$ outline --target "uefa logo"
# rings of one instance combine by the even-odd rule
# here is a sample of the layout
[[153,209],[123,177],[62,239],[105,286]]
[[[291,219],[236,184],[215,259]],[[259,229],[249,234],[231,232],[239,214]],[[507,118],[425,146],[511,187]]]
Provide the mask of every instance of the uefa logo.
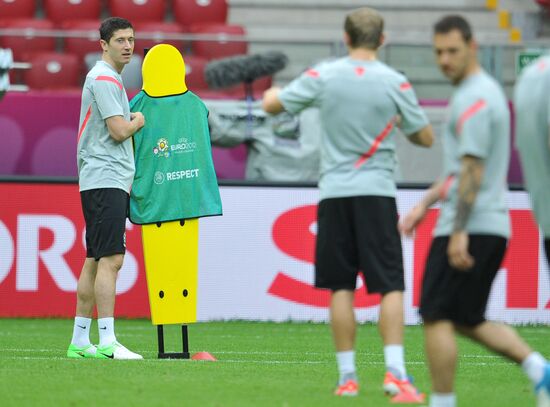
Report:
[[154,183],[158,185],[162,184],[164,182],[165,178],[165,177],[164,173],[160,172],[161,171],[156,171],[154,175]]

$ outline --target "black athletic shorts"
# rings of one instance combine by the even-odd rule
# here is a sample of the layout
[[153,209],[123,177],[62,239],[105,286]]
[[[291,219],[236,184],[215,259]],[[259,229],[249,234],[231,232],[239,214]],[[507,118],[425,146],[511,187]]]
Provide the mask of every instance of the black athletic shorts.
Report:
[[393,291],[404,291],[404,279],[401,240],[397,227],[398,219],[395,198],[375,196],[350,197],[325,199],[320,202],[318,208],[318,233],[316,243],[315,287],[334,290],[345,289],[355,290],[358,271],[363,271],[368,292],[384,294]]
[[83,191],[81,193],[81,200],[86,226],[86,236],[87,258],[94,258],[97,262],[100,258],[118,254],[125,254],[125,238],[126,220],[129,202],[129,196],[124,190],[116,188],[102,188]]
[[422,288],[420,308],[419,312],[425,321],[449,320],[461,325],[470,326],[475,326],[485,321],[485,311],[492,284],[506,252],[507,240],[503,237],[488,235],[469,235],[469,252],[475,260],[473,268],[467,271],[460,271],[450,266],[447,254],[448,236],[434,238],[431,246],[426,265]]

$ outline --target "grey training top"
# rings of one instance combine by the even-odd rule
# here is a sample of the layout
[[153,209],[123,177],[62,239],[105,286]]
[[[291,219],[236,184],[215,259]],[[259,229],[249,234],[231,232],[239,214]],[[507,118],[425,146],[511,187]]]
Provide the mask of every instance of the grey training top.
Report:
[[321,137],[321,171],[319,185],[321,199],[339,197],[360,196],[369,195],[395,197],[396,191],[394,172],[396,165],[395,143],[397,114],[401,116],[401,129],[407,135],[411,135],[428,125],[428,120],[424,112],[420,107],[412,87],[405,76],[379,61],[363,61],[347,57],[324,63],[306,71],[280,92],[280,100],[286,110],[292,113],[296,113],[310,106],[319,107],[322,132]]
[[101,188],[119,188],[129,193],[135,170],[132,143],[131,138],[119,143],[113,139],[108,130],[105,120],[113,116],[123,116],[125,120],[130,120],[130,113],[128,99],[120,76],[113,67],[104,61],[98,61],[87,75],[82,94],[77,153],[77,159],[80,191]]
[[442,205],[434,235],[441,236],[451,235],[455,218],[458,198],[457,190],[462,157],[469,155],[483,159],[484,171],[481,185],[466,225],[467,232],[475,234],[484,234],[510,237],[510,225],[508,209],[506,202],[507,184],[507,175],[510,151],[510,115],[507,100],[503,91],[499,84],[485,72],[481,71],[464,79],[457,88],[450,102],[449,117],[443,136],[445,186],[442,201]]
[[521,161],[526,188],[529,192],[533,211],[546,239],[550,238],[550,125],[550,56],[545,56],[540,58],[524,70],[516,83],[515,94],[516,124],[516,144],[520,154]]

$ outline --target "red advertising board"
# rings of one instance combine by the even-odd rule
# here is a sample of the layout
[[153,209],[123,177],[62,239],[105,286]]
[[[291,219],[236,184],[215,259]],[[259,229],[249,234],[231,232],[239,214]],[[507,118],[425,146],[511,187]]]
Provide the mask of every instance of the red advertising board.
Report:
[[[314,247],[316,231],[317,190],[313,188],[237,187],[221,187],[224,216],[200,219],[198,320],[230,319],[327,321],[330,292],[313,288]],[[70,317],[74,315],[77,280],[85,257],[84,226],[77,184],[0,182],[0,317]],[[527,194],[519,191],[509,193],[513,234],[505,260],[495,281],[488,307],[489,318],[513,323],[550,323],[548,267],[541,249],[540,234],[529,209]],[[149,309],[140,228],[127,222],[127,254],[117,282],[116,317],[149,317]],[[406,323],[419,323],[417,311],[425,262],[438,209],[432,209],[416,233],[416,239],[403,239],[403,252],[407,290],[405,294]],[[380,296],[367,293],[363,281],[359,278],[355,301],[360,320],[376,320]],[[421,195],[423,191],[399,190],[398,205],[401,214],[411,208]]]

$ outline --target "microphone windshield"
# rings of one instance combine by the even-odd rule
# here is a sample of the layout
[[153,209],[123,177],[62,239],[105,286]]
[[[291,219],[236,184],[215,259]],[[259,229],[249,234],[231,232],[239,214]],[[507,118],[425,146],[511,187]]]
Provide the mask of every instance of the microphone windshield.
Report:
[[270,51],[261,54],[245,55],[241,55],[212,61],[205,67],[205,77],[206,81],[211,88],[226,88],[241,83],[250,83],[259,78],[265,76],[270,76],[285,68],[288,62],[288,58],[284,53],[277,51]]

